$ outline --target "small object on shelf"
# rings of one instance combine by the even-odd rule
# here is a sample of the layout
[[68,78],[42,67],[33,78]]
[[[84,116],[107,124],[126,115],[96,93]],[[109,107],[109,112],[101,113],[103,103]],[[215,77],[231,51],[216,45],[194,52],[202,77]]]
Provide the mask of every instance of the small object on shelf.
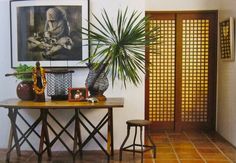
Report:
[[38,60],[36,63],[36,67],[33,68],[33,89],[35,93],[35,96],[34,101],[39,102],[45,102],[45,93],[44,93],[46,86],[47,82],[46,79],[45,72],[44,68],[40,67],[40,63]]
[[77,101],[86,101],[86,99],[88,96],[88,92],[87,88],[83,87],[85,88],[82,87],[80,88],[68,88],[68,101],[72,101],[70,102]]
[[26,101],[33,100],[35,96],[35,94],[33,88],[33,81],[26,81],[24,80],[20,82],[17,86],[16,91],[18,98],[19,98],[24,101]]
[[94,97],[90,97],[86,99],[88,102],[94,103],[98,102],[98,99]]
[[88,88],[90,95],[90,97],[94,97],[100,101],[105,101],[106,99],[104,93],[107,89],[109,85],[109,81],[108,80],[107,75],[104,70],[105,66],[106,65],[103,65],[97,69],[96,70],[94,66],[91,62],[90,64],[87,64],[89,69],[89,72],[86,80],[86,84]]
[[68,88],[71,88],[72,86],[72,73],[75,71],[64,69],[55,69],[53,70],[47,71],[47,83],[48,81],[47,88],[47,94],[49,97],[50,95],[52,100],[67,100],[68,98]]

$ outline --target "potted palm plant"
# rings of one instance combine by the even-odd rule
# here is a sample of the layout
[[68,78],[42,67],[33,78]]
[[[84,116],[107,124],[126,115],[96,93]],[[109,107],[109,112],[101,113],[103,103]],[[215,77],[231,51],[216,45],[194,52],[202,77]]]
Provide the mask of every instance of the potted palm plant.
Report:
[[[92,49],[91,56],[85,60],[90,60],[90,66],[89,64],[90,71],[86,82],[91,95],[103,100],[105,99],[103,93],[108,86],[103,81],[107,81],[106,76],[109,73],[111,76],[113,86],[115,79],[122,80],[125,88],[127,81],[137,86],[141,81],[141,79],[139,75],[139,71],[145,73],[146,71],[145,63],[147,63],[145,57],[145,47],[157,39],[153,33],[158,31],[157,29],[147,30],[147,26],[149,19],[148,17],[142,17],[142,14],[134,10],[129,16],[128,12],[128,8],[124,11],[118,10],[118,12],[115,25],[112,24],[112,21],[107,12],[103,9],[100,20],[94,13],[95,23],[89,22],[91,29],[82,28],[86,32],[82,32],[87,35],[91,45]],[[104,86],[102,91],[99,86],[102,82]],[[89,75],[92,74],[92,77]],[[102,80],[103,82],[99,81]]]

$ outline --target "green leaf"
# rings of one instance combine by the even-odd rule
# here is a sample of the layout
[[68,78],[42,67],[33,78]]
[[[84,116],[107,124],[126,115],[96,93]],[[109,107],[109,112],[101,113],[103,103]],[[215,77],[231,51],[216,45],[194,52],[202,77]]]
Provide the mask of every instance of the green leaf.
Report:
[[16,68],[16,73],[20,73],[17,75],[16,74],[16,78],[22,80],[26,81],[30,81],[32,80],[32,76],[33,66],[29,66],[25,64],[21,64],[17,67]]

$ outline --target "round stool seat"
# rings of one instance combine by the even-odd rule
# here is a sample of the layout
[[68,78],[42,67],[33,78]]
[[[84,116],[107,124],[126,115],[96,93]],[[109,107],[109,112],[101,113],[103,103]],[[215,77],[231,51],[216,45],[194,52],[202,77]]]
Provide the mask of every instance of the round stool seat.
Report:
[[128,125],[133,126],[147,126],[151,124],[151,122],[147,120],[129,120],[125,123]]
[[[130,120],[126,121],[127,127],[127,134],[120,148],[120,154],[119,159],[121,162],[122,158],[122,152],[124,151],[128,152],[132,152],[134,157],[135,155],[135,153],[141,153],[141,162],[143,163],[143,159],[144,153],[145,152],[149,150],[153,150],[153,157],[156,158],[156,147],[154,143],[151,138],[150,133],[150,126],[152,123],[152,122],[148,120],[138,119],[132,119],[134,120]],[[130,135],[130,132],[131,128],[135,128],[134,138],[133,140],[133,144],[126,146],[125,145]],[[149,144],[143,144],[143,138],[142,140],[143,132],[143,127],[146,131],[145,135],[146,135],[150,142],[150,146]],[[140,130],[140,142],[139,144],[135,143],[137,134],[137,129],[139,128]],[[135,148],[137,147],[141,149],[139,149]]]

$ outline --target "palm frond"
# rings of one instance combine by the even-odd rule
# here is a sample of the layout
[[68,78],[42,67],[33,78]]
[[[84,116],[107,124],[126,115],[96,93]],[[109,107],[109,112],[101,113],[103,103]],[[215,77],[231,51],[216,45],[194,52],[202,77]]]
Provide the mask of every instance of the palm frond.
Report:
[[133,11],[129,16],[127,7],[124,12],[119,9],[116,17],[115,26],[104,8],[102,12],[100,20],[97,16],[93,14],[96,22],[95,23],[89,22],[89,23],[93,30],[83,28],[84,31],[83,34],[88,35],[92,46],[94,46],[92,54],[89,58],[90,62],[95,63],[97,69],[100,66],[105,64],[105,72],[111,74],[112,84],[113,85],[116,79],[122,80],[125,87],[126,87],[127,82],[130,82],[137,86],[141,81],[139,74],[139,70],[144,73],[148,70],[145,66],[148,62],[146,61],[145,54],[145,46],[149,46],[151,44],[157,44],[159,39],[158,28],[146,29],[149,21],[149,17],[141,17],[142,14],[137,11]]

